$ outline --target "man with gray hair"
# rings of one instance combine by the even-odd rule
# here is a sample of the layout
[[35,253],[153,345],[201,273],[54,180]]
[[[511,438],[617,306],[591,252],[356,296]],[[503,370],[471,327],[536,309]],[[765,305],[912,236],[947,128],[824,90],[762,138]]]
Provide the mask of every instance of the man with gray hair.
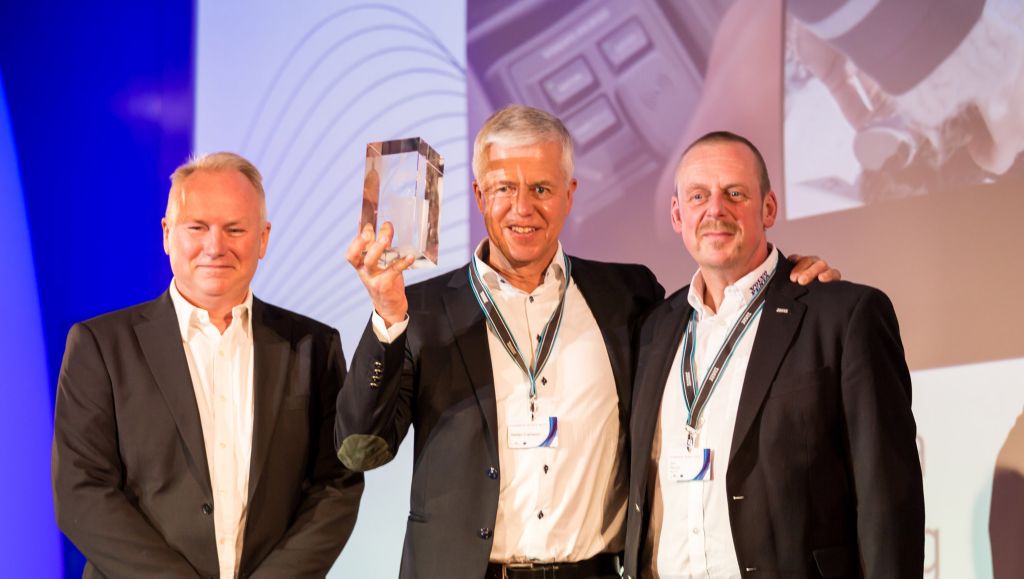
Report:
[[392,459],[411,425],[414,429],[415,450],[410,512],[401,567],[401,578],[619,577],[628,482],[624,455],[633,369],[632,336],[640,315],[662,299],[664,291],[647,267],[591,261],[565,255],[558,236],[574,202],[572,140],[562,123],[549,113],[525,106],[510,106],[492,115],[475,138],[473,190],[489,236],[478,245],[468,265],[405,289],[402,273],[413,261],[409,257],[382,268],[377,262],[394,235],[386,223],[377,238],[369,226],[355,237],[346,256],[367,288],[375,310],[353,358],[352,368],[338,401],[336,437],[341,461],[354,470],[370,470]]
[[338,332],[318,322],[255,299],[249,285],[268,245],[270,231],[261,174],[249,161],[233,153],[217,153],[192,160],[174,171],[163,228],[163,242],[174,276],[168,290],[158,299],[76,324],[70,330],[57,390],[52,461],[55,508],[59,527],[89,559],[84,577],[324,577],[354,527],[363,477],[344,468],[333,455],[334,402],[346,371]]

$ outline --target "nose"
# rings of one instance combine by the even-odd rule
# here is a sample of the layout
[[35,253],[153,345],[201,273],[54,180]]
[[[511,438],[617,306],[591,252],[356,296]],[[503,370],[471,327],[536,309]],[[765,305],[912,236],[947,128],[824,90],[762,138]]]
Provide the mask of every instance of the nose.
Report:
[[712,191],[706,207],[706,214],[712,216],[722,215],[724,212],[726,192],[722,190]]
[[514,200],[515,204],[514,210],[519,215],[527,215],[532,214],[534,210],[533,201],[533,194],[524,184],[519,187]]
[[224,232],[219,229],[214,227],[209,229],[203,239],[203,250],[204,254],[210,257],[216,257],[224,253]]

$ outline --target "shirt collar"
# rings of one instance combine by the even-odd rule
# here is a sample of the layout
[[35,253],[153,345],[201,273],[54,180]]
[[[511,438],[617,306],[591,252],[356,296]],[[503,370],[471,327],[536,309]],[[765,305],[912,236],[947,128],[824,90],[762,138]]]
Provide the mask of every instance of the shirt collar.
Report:
[[[208,311],[191,304],[177,289],[173,277],[169,289],[170,296],[176,313],[180,333],[183,340],[188,341],[194,333],[204,326],[212,326]],[[233,324],[235,319],[241,320],[243,330],[247,336],[251,336],[251,315],[253,299],[253,292],[249,289],[243,302],[233,307],[232,312]]]
[[[516,288],[488,264],[483,258],[485,251],[489,251],[489,239],[484,239],[477,246],[473,258],[480,276],[491,291],[515,292],[526,293]],[[560,241],[555,255],[545,271],[543,280],[534,293],[544,291],[552,285],[561,290],[565,281],[565,257]]]
[[[757,267],[732,284],[725,288],[722,303],[718,313],[735,310],[745,307],[776,269],[778,262],[778,251],[770,244],[767,258]],[[705,292],[705,283],[700,269],[699,268],[692,278],[687,298],[689,304],[698,314],[698,320],[705,315],[715,315],[703,302],[703,296]]]

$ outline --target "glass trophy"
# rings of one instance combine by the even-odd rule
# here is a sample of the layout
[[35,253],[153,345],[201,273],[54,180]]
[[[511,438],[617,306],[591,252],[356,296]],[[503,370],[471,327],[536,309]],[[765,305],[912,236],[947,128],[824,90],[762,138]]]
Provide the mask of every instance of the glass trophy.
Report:
[[360,230],[368,223],[373,224],[375,231],[379,231],[378,224],[392,222],[394,232],[391,247],[382,255],[380,265],[385,267],[395,260],[411,255],[416,257],[412,269],[437,266],[439,239],[439,219],[444,167],[443,158],[420,137],[367,143],[363,197]]

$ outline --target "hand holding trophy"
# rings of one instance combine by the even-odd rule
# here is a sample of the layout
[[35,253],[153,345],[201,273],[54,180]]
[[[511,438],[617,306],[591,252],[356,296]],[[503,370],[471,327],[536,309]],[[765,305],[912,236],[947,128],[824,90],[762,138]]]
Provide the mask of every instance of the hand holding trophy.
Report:
[[443,158],[422,139],[417,137],[367,144],[363,197],[359,231],[350,245],[346,256],[366,287],[376,310],[388,326],[403,320],[408,309],[402,273],[405,269],[435,267],[438,259],[440,206],[443,182]]

